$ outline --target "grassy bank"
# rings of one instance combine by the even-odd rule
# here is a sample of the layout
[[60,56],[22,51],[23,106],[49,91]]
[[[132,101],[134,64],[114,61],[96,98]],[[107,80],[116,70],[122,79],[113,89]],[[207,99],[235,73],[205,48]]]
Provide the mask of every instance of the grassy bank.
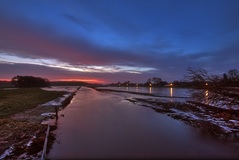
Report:
[[0,118],[5,118],[13,115],[20,112],[30,109],[34,108],[40,104],[45,103],[58,97],[61,96],[67,92],[49,91],[42,90],[39,88],[25,88],[23,89],[19,89],[5,90],[1,89],[0,92]]
[[[44,141],[45,133],[47,126],[40,123],[45,117],[41,116],[41,113],[48,112],[54,112],[54,107],[43,107],[38,105],[55,99],[61,96],[67,92],[61,91],[49,91],[43,90],[39,88],[32,88],[16,89],[4,90],[3,87],[0,91],[0,160],[2,155],[4,155],[4,152],[10,148],[14,148],[11,154],[1,158],[8,159],[16,159],[18,156],[27,152],[27,154],[39,157],[38,153],[42,150],[43,145]],[[28,146],[29,141],[32,141],[32,145]],[[27,157],[22,157],[23,160]],[[50,133],[50,137],[52,136]]]

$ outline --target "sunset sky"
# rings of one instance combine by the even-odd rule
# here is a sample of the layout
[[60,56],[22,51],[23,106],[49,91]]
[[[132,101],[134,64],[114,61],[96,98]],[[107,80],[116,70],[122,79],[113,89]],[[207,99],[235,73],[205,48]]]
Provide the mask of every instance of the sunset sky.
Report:
[[175,80],[182,80],[186,72],[187,67],[203,67],[211,73],[220,74],[226,72],[230,69],[239,69],[239,0],[24,0],[20,1],[6,0],[0,0],[0,79],[10,79],[16,75],[29,75],[47,78],[50,80],[78,80],[92,82],[106,83],[129,80],[133,82],[146,82],[148,78],[155,77],[159,77],[169,82]]

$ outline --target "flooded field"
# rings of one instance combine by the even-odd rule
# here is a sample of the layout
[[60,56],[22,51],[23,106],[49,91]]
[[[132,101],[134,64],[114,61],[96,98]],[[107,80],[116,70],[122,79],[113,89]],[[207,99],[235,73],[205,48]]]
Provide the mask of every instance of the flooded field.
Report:
[[131,94],[115,92],[99,92],[90,88],[82,87],[76,94],[72,101],[60,114],[62,116],[57,120],[58,128],[55,132],[56,136],[56,141],[46,158],[57,159],[112,158],[187,158],[239,158],[238,152],[239,148],[239,143],[230,143],[226,141],[219,141],[213,137],[205,135],[200,132],[196,129],[179,121],[162,114],[155,112],[149,108],[143,107],[124,100]]

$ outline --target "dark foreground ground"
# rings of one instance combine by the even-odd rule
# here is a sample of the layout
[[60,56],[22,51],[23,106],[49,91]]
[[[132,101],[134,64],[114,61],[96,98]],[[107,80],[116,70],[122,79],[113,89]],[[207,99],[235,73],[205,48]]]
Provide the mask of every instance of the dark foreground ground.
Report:
[[[40,158],[42,151],[44,143],[46,133],[47,125],[41,122],[50,118],[55,118],[54,114],[46,116],[42,116],[41,114],[46,113],[55,113],[55,107],[53,106],[44,107],[40,105],[42,104],[60,97],[68,92],[62,91],[46,91],[39,88],[17,89],[16,88],[6,89],[2,88],[0,91],[0,159],[27,159]],[[67,105],[71,100],[74,95],[72,92],[72,95],[65,99],[62,104],[57,107],[61,108]],[[51,146],[54,140],[54,136],[51,132],[49,136],[48,148]],[[57,129],[56,126],[50,126],[51,130]]]

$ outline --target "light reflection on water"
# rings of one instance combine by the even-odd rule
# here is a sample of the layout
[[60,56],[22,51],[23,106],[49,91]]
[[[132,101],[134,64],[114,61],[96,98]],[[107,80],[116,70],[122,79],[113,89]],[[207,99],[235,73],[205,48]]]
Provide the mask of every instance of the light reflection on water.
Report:
[[136,92],[138,92],[138,87],[136,87]]
[[184,88],[177,88],[169,87],[171,88],[165,87],[100,87],[98,88],[108,89],[124,91],[136,92],[141,93],[146,93],[153,94],[161,96],[166,96],[175,97],[173,96],[180,97],[190,97],[190,95],[188,89]]
[[173,88],[170,88],[170,97],[173,97]]
[[209,92],[207,89],[205,92],[205,104],[209,104],[208,98]]
[[149,87],[149,93],[152,94],[152,87]]

